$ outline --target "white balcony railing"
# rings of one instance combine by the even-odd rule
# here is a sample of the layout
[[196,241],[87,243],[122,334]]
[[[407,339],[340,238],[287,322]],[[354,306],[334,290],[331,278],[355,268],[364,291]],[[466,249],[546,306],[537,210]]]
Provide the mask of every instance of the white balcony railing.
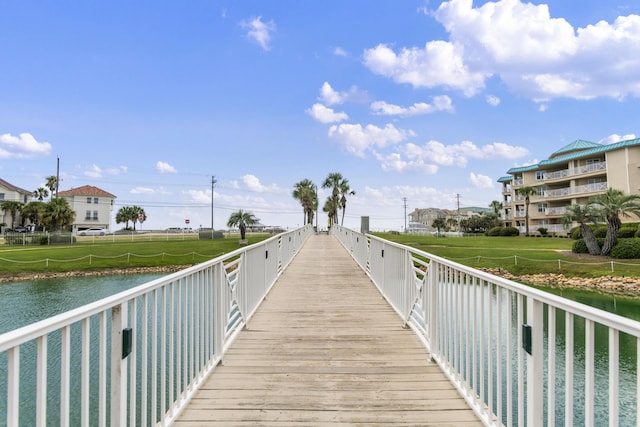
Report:
[[416,249],[339,227],[333,227],[332,231],[397,312],[421,339],[433,359],[443,370],[487,426],[532,426],[575,425],[635,425],[640,394],[635,371],[640,369],[635,355],[620,354],[620,343],[623,339],[640,349],[640,322],[619,316],[465,266]]
[[576,168],[566,169],[561,170],[552,172],[545,172],[543,176],[543,180],[552,180],[566,178],[571,176],[575,176],[585,174],[601,171],[605,171],[607,168],[606,162],[599,162],[581,166]]
[[[31,425],[90,426],[128,426],[167,426],[181,412],[204,379],[221,361],[229,346],[312,231],[311,226],[305,226],[164,277],[96,302],[25,327],[0,335],[0,370],[7,373],[3,382],[0,411],[5,417],[0,424],[12,427]],[[36,411],[24,411],[21,402],[26,399],[35,402]],[[34,387],[25,387],[24,376],[34,378]],[[50,399],[58,393],[60,398]]]

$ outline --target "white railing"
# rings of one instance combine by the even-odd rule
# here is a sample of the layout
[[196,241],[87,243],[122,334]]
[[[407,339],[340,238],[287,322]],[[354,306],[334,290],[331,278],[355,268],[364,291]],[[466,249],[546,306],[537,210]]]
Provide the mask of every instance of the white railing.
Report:
[[312,227],[306,226],[161,278],[113,296],[28,326],[0,335],[0,372],[6,372],[5,381],[0,381],[0,413],[6,416],[0,423],[11,427],[30,425],[91,426],[168,426],[182,410],[205,378],[222,360],[229,345],[251,316],[312,231]]
[[[579,425],[635,425],[640,418],[640,380],[636,380],[636,374],[621,368],[621,363],[633,365],[631,371],[639,372],[640,323],[578,303],[405,246],[343,228],[334,225],[332,232],[341,242],[395,310],[416,333],[438,364],[487,426],[534,426]],[[620,354],[620,343],[631,341],[634,354]]]

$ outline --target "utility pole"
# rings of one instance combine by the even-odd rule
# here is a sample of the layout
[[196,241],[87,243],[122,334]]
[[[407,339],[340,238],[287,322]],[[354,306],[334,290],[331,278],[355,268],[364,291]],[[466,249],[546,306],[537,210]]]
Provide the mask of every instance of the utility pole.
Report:
[[407,233],[407,198],[405,197],[403,197],[404,205],[404,232]]
[[212,176],[211,181],[211,232],[211,236],[213,240],[214,232],[214,188],[217,181],[214,176]]
[[55,198],[59,197],[58,196],[59,182],[60,182],[59,178],[60,160],[58,156],[57,159],[57,166],[56,179]]
[[461,230],[460,221],[461,221],[460,216],[460,194],[457,193],[456,195],[457,201],[457,207],[458,225],[458,231],[460,234]]

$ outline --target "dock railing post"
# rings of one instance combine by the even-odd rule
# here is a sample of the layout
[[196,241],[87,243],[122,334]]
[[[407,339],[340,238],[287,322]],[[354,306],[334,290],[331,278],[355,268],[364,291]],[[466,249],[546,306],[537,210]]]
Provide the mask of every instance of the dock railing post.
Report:
[[431,354],[431,358],[434,359],[434,354],[438,354],[437,345],[437,316],[436,307],[438,306],[437,301],[437,262],[431,259],[428,266],[426,288],[423,292],[424,298],[423,306],[427,311],[428,326],[427,328],[428,334],[427,341],[429,345],[429,350]]
[[224,317],[226,312],[224,309],[224,303],[225,275],[223,265],[219,263],[214,266],[214,338],[214,358],[218,358],[222,361],[223,350],[224,346],[224,331],[225,327]]
[[110,408],[110,424],[113,426],[121,426],[126,425],[127,407],[127,367],[128,361],[126,357],[123,357],[122,347],[123,339],[123,330],[127,325],[127,315],[128,317],[127,302],[113,307],[111,311],[111,348],[110,361],[111,365]]
[[527,425],[534,426],[538,426],[543,425],[543,394],[544,362],[543,303],[530,297],[527,300],[527,319],[528,325],[532,327],[531,334],[531,353],[526,353],[527,369]]

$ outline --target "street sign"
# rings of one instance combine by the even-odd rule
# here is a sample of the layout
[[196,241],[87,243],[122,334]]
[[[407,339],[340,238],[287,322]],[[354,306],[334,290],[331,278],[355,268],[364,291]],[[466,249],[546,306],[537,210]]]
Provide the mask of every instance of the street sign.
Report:
[[189,224],[190,222],[190,220],[189,219],[185,219],[185,224]]

